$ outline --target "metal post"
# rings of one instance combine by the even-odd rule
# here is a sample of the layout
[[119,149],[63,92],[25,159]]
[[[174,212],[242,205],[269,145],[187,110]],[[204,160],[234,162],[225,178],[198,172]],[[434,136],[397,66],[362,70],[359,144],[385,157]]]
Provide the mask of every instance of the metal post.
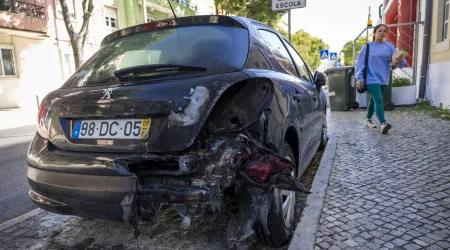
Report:
[[[368,21],[367,26],[369,26],[369,21],[371,16],[370,13],[370,6],[369,6]],[[366,43],[369,41],[367,40],[368,38],[368,30],[367,28],[366,35]]]
[[361,36],[368,27],[367,27],[354,39],[353,44],[353,56],[352,58],[353,62],[352,62],[353,64],[351,65],[354,65],[356,60],[356,43],[359,37],[361,37]]
[[142,0],[142,4],[143,12],[142,10],[143,18],[143,23],[147,23],[147,10],[146,1],[148,0]]
[[353,40],[353,50],[352,61],[352,65],[355,65],[356,55],[356,40],[359,38],[355,38],[357,39]]
[[290,43],[291,41],[291,9],[289,9],[288,12],[288,39]]
[[419,30],[419,25],[417,24],[413,25],[414,29],[414,39],[413,58],[413,85],[416,85],[417,83],[417,63],[418,55],[417,57],[418,49]]

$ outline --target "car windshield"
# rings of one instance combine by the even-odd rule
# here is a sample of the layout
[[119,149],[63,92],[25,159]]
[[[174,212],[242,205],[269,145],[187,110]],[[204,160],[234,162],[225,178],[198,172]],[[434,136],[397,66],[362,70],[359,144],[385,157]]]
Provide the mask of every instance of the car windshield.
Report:
[[140,33],[120,38],[105,45],[95,54],[79,69],[72,76],[63,87],[78,87],[111,84],[115,84],[119,81],[113,73],[118,70],[143,65],[165,64],[182,65],[207,68],[200,74],[211,74],[231,72],[241,69],[245,64],[248,52],[249,42],[248,31],[242,28],[207,25],[201,26],[176,27],[168,29]]

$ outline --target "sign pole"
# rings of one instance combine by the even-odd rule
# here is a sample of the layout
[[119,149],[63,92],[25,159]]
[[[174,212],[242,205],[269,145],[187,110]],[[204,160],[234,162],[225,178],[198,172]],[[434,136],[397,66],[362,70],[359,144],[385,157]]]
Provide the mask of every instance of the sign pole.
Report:
[[306,0],[272,0],[272,10],[275,11],[279,11],[288,10],[288,39],[290,43],[291,41],[291,9],[298,8],[302,8],[306,7]]
[[291,41],[291,9],[289,9],[288,12],[288,37],[290,43]]

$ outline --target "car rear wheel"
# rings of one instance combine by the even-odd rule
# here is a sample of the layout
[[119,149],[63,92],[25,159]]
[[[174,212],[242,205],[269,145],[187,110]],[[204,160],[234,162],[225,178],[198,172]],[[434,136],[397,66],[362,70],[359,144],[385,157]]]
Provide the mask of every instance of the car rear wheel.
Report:
[[[257,236],[261,243],[273,247],[280,247],[286,245],[289,241],[294,231],[296,223],[296,211],[297,193],[293,191],[282,190],[274,187],[271,194],[273,199],[269,209],[269,213],[267,219],[269,234],[265,233],[262,224],[255,224],[255,231]],[[285,142],[279,154],[283,157],[290,160],[295,163],[294,155],[289,145]],[[295,169],[291,174],[295,177]]]

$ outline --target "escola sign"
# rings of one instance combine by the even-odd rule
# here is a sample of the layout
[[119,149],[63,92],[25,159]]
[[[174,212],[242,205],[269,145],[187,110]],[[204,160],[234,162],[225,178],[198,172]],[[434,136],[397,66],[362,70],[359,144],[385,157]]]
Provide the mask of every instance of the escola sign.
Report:
[[306,0],[272,0],[272,10],[274,11],[278,11],[297,8],[302,8],[306,6]]

